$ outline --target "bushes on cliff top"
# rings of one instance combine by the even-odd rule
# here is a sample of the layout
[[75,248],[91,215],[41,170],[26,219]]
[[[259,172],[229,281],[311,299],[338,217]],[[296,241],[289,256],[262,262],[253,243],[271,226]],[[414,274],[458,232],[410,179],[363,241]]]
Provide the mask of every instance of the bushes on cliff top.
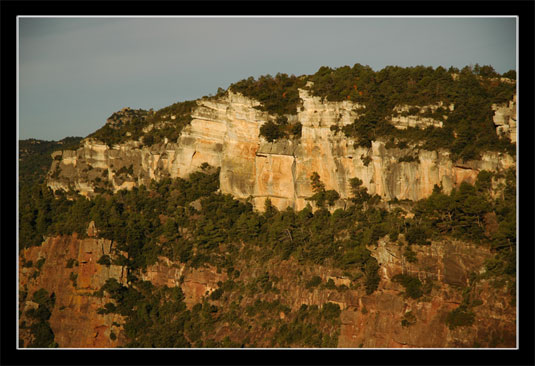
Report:
[[272,113],[281,115],[288,114],[295,114],[300,100],[299,97],[298,88],[303,88],[306,83],[306,79],[301,77],[297,77],[293,75],[289,76],[283,73],[278,73],[274,78],[270,74],[261,76],[256,81],[252,76],[230,85],[230,89],[234,92],[240,93],[247,97],[256,99],[262,104],[256,108]]
[[46,141],[33,139],[19,140],[19,188],[21,192],[31,188],[34,184],[38,184],[42,183],[52,163],[51,153],[60,150],[70,150],[78,148],[81,137],[67,137],[59,141]]
[[[464,68],[457,81],[451,77],[452,70],[420,66],[405,68],[390,66],[376,72],[367,66],[356,64],[352,67],[346,66],[335,69],[321,67],[316,74],[309,76],[309,80],[314,82],[312,89],[313,93],[330,101],[340,101],[348,99],[366,105],[365,112],[350,125],[344,126],[345,135],[357,138],[360,145],[368,146],[370,141],[382,136],[393,136],[411,141],[423,141],[426,149],[435,150],[442,147],[453,152],[453,158],[472,159],[477,158],[480,152],[487,150],[504,151],[514,154],[514,145],[503,139],[498,138],[492,120],[491,104],[511,101],[516,86],[489,78],[493,74],[488,66],[478,67],[473,70]],[[397,130],[389,122],[393,107],[400,104],[417,105],[430,105],[439,102],[454,103],[455,111],[443,110],[449,116],[443,129],[432,127],[422,130],[411,128],[404,130]],[[453,137],[452,131],[457,132],[458,138]]]
[[[114,113],[110,118],[115,118],[115,123],[107,123],[98,130],[87,136],[101,141],[110,146],[132,140],[138,140],[141,138],[144,145],[150,146],[161,141],[166,137],[171,141],[176,141],[180,135],[183,128],[190,123],[192,119],[191,114],[193,109],[196,105],[196,101],[185,101],[183,102],[178,102],[163,108],[153,113],[141,109],[133,111],[127,116],[122,116],[120,112]],[[143,132],[144,128],[149,126],[150,124],[154,124],[153,128],[147,132]],[[175,117],[173,120],[171,116]]]
[[[491,104],[509,102],[515,91],[515,85],[499,81],[491,66],[477,66],[464,68],[458,75],[458,79],[454,81],[452,74],[455,70],[420,66],[404,68],[396,66],[388,66],[376,72],[369,67],[357,63],[353,67],[345,66],[338,68],[322,67],[313,75],[296,76],[279,73],[274,77],[267,75],[261,76],[257,79],[250,77],[230,85],[229,89],[260,101],[259,109],[282,118],[286,114],[296,114],[300,102],[298,88],[305,88],[307,81],[312,81],[311,93],[331,101],[349,100],[366,105],[363,113],[351,124],[343,127],[345,134],[356,139],[359,145],[369,147],[371,141],[381,137],[392,136],[424,143],[426,149],[435,150],[439,148],[449,149],[455,159],[460,158],[465,160],[477,158],[482,151],[489,150],[515,152],[514,146],[505,139],[498,138],[492,120]],[[185,101],[163,108],[154,113],[140,110],[128,123],[107,124],[89,136],[111,145],[144,136],[143,143],[150,146],[161,141],[166,137],[173,141],[177,140],[181,131],[191,120],[191,112],[196,105],[196,101]],[[429,127],[426,132],[413,128],[398,131],[388,122],[395,106],[402,104],[423,106],[440,102],[456,104],[453,112],[443,107],[429,114],[432,118],[443,120],[443,114],[450,117],[444,121],[444,128]],[[301,137],[301,123],[289,124],[278,119],[264,124],[259,133],[270,142],[282,138]],[[142,129],[151,123],[160,125],[145,134]],[[511,70],[507,75],[511,76],[515,73]]]

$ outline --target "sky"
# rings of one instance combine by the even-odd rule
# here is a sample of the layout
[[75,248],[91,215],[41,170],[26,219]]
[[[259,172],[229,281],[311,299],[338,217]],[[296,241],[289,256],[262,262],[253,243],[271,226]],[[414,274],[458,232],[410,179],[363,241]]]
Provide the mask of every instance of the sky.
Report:
[[462,67],[469,65],[491,65],[499,74],[516,68],[516,18],[425,18],[315,17],[297,18],[293,17],[131,18],[48,18],[20,17],[19,22],[18,54],[19,98],[19,115],[18,130],[20,139],[58,140],[68,136],[86,136],[104,125],[110,115],[124,107],[158,109],[179,101],[191,100],[215,93],[219,87],[225,89],[232,83],[253,76],[282,73],[298,75],[315,73],[321,66],[338,67],[358,63],[369,66],[377,71],[389,65],[403,66]]

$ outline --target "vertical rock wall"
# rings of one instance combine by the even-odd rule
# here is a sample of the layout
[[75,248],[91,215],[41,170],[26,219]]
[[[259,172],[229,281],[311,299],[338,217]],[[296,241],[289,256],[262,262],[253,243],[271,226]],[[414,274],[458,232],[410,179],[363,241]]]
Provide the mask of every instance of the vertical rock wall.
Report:
[[[419,200],[430,195],[435,184],[441,186],[447,192],[465,180],[473,183],[481,169],[496,171],[515,166],[515,159],[507,154],[487,153],[479,160],[460,165],[451,161],[448,152],[418,150],[417,160],[412,162],[399,162],[399,158],[414,153],[414,149],[386,149],[383,141],[374,141],[371,148],[355,147],[353,140],[336,131],[353,121],[364,107],[349,101],[327,102],[311,95],[305,90],[299,90],[302,103],[295,118],[302,124],[302,137],[298,140],[277,141],[270,143],[258,135],[261,125],[274,117],[255,108],[259,102],[230,92],[225,97],[215,100],[201,99],[193,113],[191,124],[185,127],[178,141],[168,141],[148,147],[141,146],[139,141],[131,141],[111,148],[93,140],[85,140],[84,146],[76,151],[56,152],[47,183],[53,190],[73,188],[88,196],[95,194],[95,182],[97,178],[108,182],[114,190],[128,188],[166,177],[186,177],[205,163],[221,168],[220,181],[221,191],[242,199],[253,197],[254,206],[262,210],[266,197],[281,210],[290,207],[298,210],[304,208],[313,193],[309,176],[316,171],[327,188],[336,190],[342,198],[337,207],[343,207],[345,201],[350,195],[349,179],[358,176],[371,194],[377,194],[386,200],[397,199]],[[132,172],[123,172],[131,166]]]

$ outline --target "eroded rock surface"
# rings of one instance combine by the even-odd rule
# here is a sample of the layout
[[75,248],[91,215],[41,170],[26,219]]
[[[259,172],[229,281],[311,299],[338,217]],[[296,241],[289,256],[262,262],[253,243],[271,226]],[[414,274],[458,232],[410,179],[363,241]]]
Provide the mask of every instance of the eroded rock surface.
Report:
[[[381,282],[378,289],[369,296],[364,288],[340,270],[321,266],[302,266],[291,258],[285,261],[275,260],[260,264],[253,257],[252,262],[237,263],[236,268],[242,273],[237,281],[248,282],[266,271],[279,279],[276,283],[277,291],[261,295],[264,301],[279,300],[296,311],[302,304],[323,306],[327,302],[337,303],[341,309],[341,323],[338,347],[348,348],[369,347],[373,348],[392,347],[411,348],[472,347],[476,345],[483,347],[516,347],[516,311],[506,287],[497,287],[487,280],[482,279],[472,284],[470,279],[473,273],[484,273],[483,262],[492,255],[488,249],[463,242],[446,240],[433,243],[429,246],[412,246],[417,258],[417,263],[409,263],[402,254],[403,248],[385,238],[369,248],[380,265]],[[39,247],[23,250],[20,263],[46,258],[37,278],[30,278],[35,269],[20,267],[20,289],[26,288],[29,295],[22,307],[26,310],[35,305],[30,301],[32,293],[42,287],[56,295],[56,303],[49,321],[59,347],[113,347],[126,344],[121,325],[124,321],[120,316],[112,314],[102,315],[96,312],[110,299],[91,296],[109,277],[124,282],[124,274],[119,266],[102,266],[95,262],[104,253],[109,253],[109,241],[95,237],[80,239],[75,235],[49,238]],[[225,272],[219,272],[213,267],[194,269],[161,256],[157,263],[148,267],[141,277],[157,286],[182,287],[188,308],[203,301],[228,278]],[[447,314],[462,303],[464,290],[470,286],[470,301],[479,300],[481,305],[475,306],[476,320],[473,325],[449,329],[445,321]],[[404,287],[391,279],[398,274],[410,275],[432,284],[432,289],[420,299],[414,299],[404,296]],[[332,278],[335,286],[343,286],[344,290],[324,287],[306,288],[305,283],[313,276],[320,276],[324,284]],[[68,259],[76,259],[79,264],[67,269]],[[76,287],[70,277],[71,271],[78,275]],[[112,331],[118,336],[114,342],[109,336]],[[403,319],[410,319],[410,325],[403,325]],[[243,305],[253,301],[245,299]],[[216,304],[226,306],[218,300]]]
[[[311,172],[318,172],[327,189],[335,189],[342,196],[336,207],[342,207],[350,194],[349,180],[358,176],[371,194],[377,194],[386,200],[397,199],[419,200],[430,195],[435,184],[441,186],[446,193],[463,181],[474,182],[481,169],[496,171],[515,166],[515,159],[507,154],[497,153],[485,153],[481,160],[458,164],[450,160],[449,152],[417,150],[414,162],[399,162],[400,158],[413,153],[413,149],[386,149],[384,142],[374,141],[370,149],[354,146],[354,141],[332,127],[339,127],[352,123],[364,106],[347,101],[339,102],[327,102],[311,95],[305,90],[300,90],[302,104],[293,118],[302,123],[302,136],[299,140],[268,142],[258,135],[261,125],[274,117],[255,108],[259,102],[231,92],[219,99],[200,99],[192,114],[193,120],[183,131],[178,141],[168,141],[148,147],[144,146],[137,140],[110,147],[91,139],[86,139],[82,148],[75,151],[56,152],[47,183],[53,190],[73,188],[88,196],[95,194],[96,181],[105,181],[114,191],[150,183],[151,179],[159,180],[165,177],[186,177],[205,163],[221,168],[220,179],[221,191],[242,199],[253,197],[255,208],[262,209],[266,198],[270,198],[273,204],[280,209],[291,207],[297,210],[307,207],[307,198],[313,195],[310,179]],[[497,109],[496,120],[513,133],[511,121],[506,123],[502,109]]]
[[[114,323],[119,324],[123,323],[122,317],[115,314],[98,314],[97,310],[111,300],[105,296],[101,298],[92,295],[109,279],[114,278],[124,283],[126,274],[122,267],[114,265],[107,266],[96,263],[102,255],[110,253],[111,242],[105,239],[91,238],[79,239],[75,233],[71,236],[61,236],[49,238],[40,246],[22,250],[20,257],[19,269],[20,289],[28,293],[26,304],[29,303],[34,292],[43,288],[50,294],[54,293],[56,298],[55,305],[49,320],[50,325],[55,335],[55,340],[62,348],[108,348],[120,345],[123,339],[119,334],[119,329]],[[31,261],[35,264],[41,258],[46,259],[40,270],[32,267],[24,267],[23,263]],[[114,340],[110,339],[110,332],[114,332],[118,337]],[[24,329],[20,331],[23,339],[28,336]],[[36,271],[40,272],[34,279],[33,276]],[[24,310],[21,320],[25,319]]]
[[510,139],[512,143],[516,143],[517,139],[517,116],[516,99],[516,95],[514,95],[513,100],[508,103],[498,104],[493,104],[492,108],[494,112],[493,120],[496,127],[496,131],[499,136],[504,136]]

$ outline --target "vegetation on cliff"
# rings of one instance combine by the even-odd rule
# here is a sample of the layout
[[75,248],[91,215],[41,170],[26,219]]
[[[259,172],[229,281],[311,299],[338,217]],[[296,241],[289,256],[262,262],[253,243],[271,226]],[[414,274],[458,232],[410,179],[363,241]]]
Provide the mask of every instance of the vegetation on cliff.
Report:
[[161,142],[165,137],[172,141],[176,141],[180,135],[183,128],[192,121],[191,113],[196,103],[195,101],[186,101],[184,102],[178,102],[154,112],[140,109],[136,110],[126,108],[121,111],[112,114],[105,125],[93,133],[87,136],[89,138],[94,138],[110,146],[132,140],[138,140],[142,137],[142,144],[149,146]]
[[[314,83],[312,87],[313,93],[330,101],[340,101],[346,99],[366,105],[364,112],[353,124],[344,127],[345,134],[358,140],[360,145],[369,147],[373,139],[395,137],[400,141],[419,143],[427,150],[446,149],[451,151],[454,159],[460,158],[465,160],[478,158],[481,152],[490,150],[514,153],[515,149],[513,144],[497,136],[492,119],[492,104],[510,101],[515,91],[515,84],[502,81],[490,66],[465,67],[460,71],[454,68],[447,70],[441,67],[436,68],[419,66],[406,68],[389,66],[377,72],[366,66],[355,64],[352,68],[348,66],[334,69],[323,67],[310,78]],[[444,107],[439,107],[427,117],[433,117],[443,121],[445,127],[412,128],[397,130],[390,122],[394,107],[399,105],[422,106],[439,103],[446,105],[454,104],[454,111]],[[459,75],[455,80],[452,74]]]
[[274,78],[270,74],[261,76],[256,81],[253,76],[230,85],[229,89],[236,93],[240,93],[250,98],[258,100],[261,104],[258,108],[273,114],[277,114],[281,116],[285,114],[295,114],[300,101],[298,89],[303,88],[306,84],[306,76],[298,77],[293,75],[289,76],[283,73],[278,73]]
[[[369,147],[374,139],[395,137],[401,142],[420,143],[426,150],[446,149],[452,152],[454,159],[475,159],[485,150],[514,152],[516,147],[508,141],[497,136],[492,119],[492,104],[508,102],[515,92],[515,83],[503,81],[491,66],[468,66],[460,70],[452,67],[448,70],[442,67],[435,68],[422,66],[406,67],[388,66],[377,72],[366,66],[357,64],[338,68],[322,67],[314,74],[297,77],[283,74],[261,76],[256,80],[251,77],[231,85],[230,89],[262,102],[258,108],[274,114],[296,114],[299,105],[298,88],[304,88],[308,81],[314,82],[310,88],[313,94],[332,102],[348,100],[367,106],[353,124],[343,127],[344,134],[357,140],[359,145]],[[420,115],[424,117],[431,117],[444,122],[444,128],[430,127],[423,129],[411,127],[405,130],[398,130],[390,122],[395,106],[412,105],[416,114],[419,109],[414,107],[438,104],[442,102],[444,106]],[[281,123],[267,122],[261,133],[268,141],[288,137],[284,130],[286,126]],[[516,79],[516,73],[512,70],[502,76]],[[447,107],[451,103],[455,105],[454,111],[450,111]]]
[[[507,279],[514,283],[516,234],[515,183],[514,169],[501,177],[482,171],[474,187],[465,183],[448,194],[443,194],[438,186],[430,197],[414,204],[414,218],[405,218],[405,211],[399,208],[387,210],[369,195],[359,179],[352,180],[353,206],[331,212],[321,206],[330,200],[318,174],[311,176],[315,189],[314,199],[320,208],[314,213],[310,206],[299,212],[288,209],[280,212],[267,200],[264,214],[254,211],[250,202],[237,200],[219,192],[219,170],[204,164],[202,170],[192,174],[188,179],[166,179],[128,191],[104,192],[90,201],[72,192],[58,192],[56,198],[45,185],[35,185],[29,196],[21,196],[20,248],[41,244],[43,236],[76,232],[83,236],[90,220],[94,221],[101,237],[112,239],[116,252],[110,262],[126,266],[129,284],[125,286],[111,282],[102,288],[116,300],[103,308],[102,312],[117,312],[127,318],[126,333],[131,347],[191,347],[253,346],[247,326],[260,327],[268,323],[273,335],[273,346],[331,346],[336,344],[338,311],[330,305],[323,308],[305,308],[296,313],[286,308],[282,298],[277,305],[262,299],[265,294],[277,293],[277,277],[268,272],[247,283],[235,270],[239,262],[257,258],[263,263],[292,259],[303,265],[311,264],[343,269],[351,280],[351,288],[363,288],[369,295],[376,290],[380,281],[379,266],[368,247],[387,235],[391,240],[414,245],[432,245],[432,241],[452,237],[491,246],[497,255],[487,263],[487,273],[480,275]],[[229,274],[229,280],[221,284],[208,300],[192,310],[184,308],[182,293],[177,289],[157,288],[139,279],[139,271],[156,262],[159,255],[195,268],[209,265]],[[241,334],[242,338],[217,339],[211,336],[213,328],[233,317],[236,313],[247,314],[236,321],[234,334]],[[419,299],[426,290],[425,284],[406,276],[398,278],[408,297]],[[451,326],[464,326],[465,313],[471,308],[465,306],[467,310],[459,310],[448,318]],[[332,283],[320,284],[307,279],[307,288],[338,288]],[[493,199],[493,184],[504,184],[503,195]],[[489,216],[495,215],[498,224],[489,226]],[[244,300],[251,297],[261,301],[251,303]],[[226,299],[222,307],[212,302]],[[280,312],[286,313],[284,320],[279,317]]]
[[[414,143],[428,150],[445,149],[451,151],[453,159],[477,159],[483,151],[505,151],[514,154],[515,146],[506,139],[499,138],[493,124],[492,104],[510,101],[515,92],[516,73],[512,69],[500,77],[491,66],[468,66],[460,70],[419,66],[409,67],[388,66],[378,71],[357,63],[353,67],[345,66],[337,68],[321,67],[315,74],[298,76],[279,73],[275,76],[265,75],[256,78],[250,77],[230,85],[229,90],[260,101],[258,108],[274,116],[261,127],[260,134],[270,142],[281,139],[290,138],[298,139],[301,135],[301,124],[297,121],[288,122],[288,115],[295,115],[300,107],[299,88],[309,88],[313,94],[331,102],[350,101],[366,106],[352,124],[342,127],[346,136],[354,138],[360,146],[370,147],[373,140],[395,138],[398,144]],[[150,146],[165,140],[176,141],[184,127],[192,121],[191,113],[196,104],[195,100],[175,103],[158,111],[134,110],[127,108],[113,114],[104,126],[88,136],[110,145],[141,139],[143,145]],[[421,117],[429,117],[443,122],[443,127],[430,126],[424,129],[410,127],[404,130],[397,129],[390,123],[396,107],[403,105],[412,106],[408,111],[404,111],[402,115],[417,114]],[[435,110],[420,110],[422,106],[437,105]],[[225,92],[220,88],[215,97],[222,97]],[[449,104],[455,105],[453,111],[448,108]]]
[[[44,289],[42,288],[35,292],[34,292],[31,299],[37,306],[29,309],[24,314],[30,323],[21,325],[21,328],[30,330],[30,338],[31,340],[26,347],[31,348],[57,348],[58,344],[54,342],[54,333],[50,327],[49,320],[50,317],[55,304],[55,297],[54,293],[50,294]],[[24,343],[20,345],[24,348]]]
[[34,139],[20,140],[19,143],[19,188],[22,190],[35,184],[42,181],[50,168],[52,162],[51,153],[60,150],[72,150],[77,149],[82,138],[80,137],[67,137],[59,141],[47,141]]
[[[397,207],[399,202],[381,203],[379,196],[371,196],[358,177],[350,181],[352,195],[345,209],[329,210],[341,196],[336,191],[327,189],[316,172],[310,177],[314,194],[308,199],[316,204],[297,212],[289,208],[279,212],[267,198],[264,213],[254,211],[250,200],[239,200],[219,192],[219,170],[206,164],[186,179],[167,179],[116,193],[102,187],[91,201],[73,191],[52,192],[43,182],[42,166],[52,159],[21,154],[21,188],[19,200],[19,249],[40,245],[46,236],[76,233],[83,238],[90,221],[94,221],[100,236],[112,240],[114,253],[99,259],[99,265],[123,265],[127,272],[126,285],[110,279],[95,295],[109,294],[113,300],[100,309],[100,313],[118,313],[126,318],[124,329],[128,347],[253,347],[258,345],[274,347],[336,347],[340,326],[340,307],[328,301],[320,307],[314,305],[292,310],[280,292],[280,274],[267,270],[259,273],[242,275],[236,268],[256,260],[261,264],[293,261],[301,267],[321,266],[343,271],[350,284],[339,286],[316,275],[297,275],[305,291],[361,289],[368,294],[374,293],[380,285],[379,264],[368,249],[385,238],[404,247],[403,256],[410,264],[419,262],[412,248],[451,238],[490,247],[495,255],[485,263],[486,272],[472,275],[471,285],[479,279],[492,279],[494,286],[507,286],[513,300],[515,296],[516,255],[516,175],[514,169],[498,174],[481,171],[474,186],[464,183],[446,195],[438,186],[429,198]],[[343,128],[346,135],[356,137],[361,145],[368,146],[377,138],[389,138],[387,145],[401,148],[416,143],[428,150],[449,149],[455,158],[474,159],[484,150],[513,151],[514,145],[497,138],[492,124],[491,103],[509,100],[514,86],[499,81],[491,68],[478,66],[473,69],[389,68],[376,72],[357,64],[353,68],[321,69],[311,77],[299,78],[278,74],[275,78],[261,77],[261,83],[248,78],[230,88],[260,100],[262,109],[277,115],[276,119],[263,125],[260,132],[269,141],[300,136],[299,123],[290,124],[285,115],[296,109],[299,103],[297,91],[308,80],[313,81],[312,92],[331,101],[350,100],[368,105],[367,111],[352,124]],[[194,102],[183,102],[152,112],[128,111],[111,116],[108,124],[91,136],[110,144],[141,138],[144,145],[158,144],[164,137],[175,139],[190,121]],[[229,277],[192,309],[186,308],[181,288],[157,287],[139,278],[142,271],[156,262],[160,255],[196,269],[208,265]],[[401,104],[421,105],[439,102],[455,103],[455,110],[439,110],[447,116],[443,128],[397,130],[387,121],[394,106]],[[42,293],[32,296],[39,307],[26,313],[34,340],[29,346],[42,347],[54,346],[54,336],[47,322],[53,307],[53,297]],[[404,296],[415,301],[425,301],[431,290],[430,283],[404,273],[391,279],[405,289]],[[451,328],[472,325],[476,318],[473,308],[479,304],[469,297],[469,288],[464,302],[446,317],[445,322]],[[53,145],[40,145],[34,153],[49,156]],[[405,327],[415,323],[415,317],[407,313],[402,323]],[[415,156],[406,155],[399,161],[413,161]],[[270,341],[261,341],[255,333]]]

